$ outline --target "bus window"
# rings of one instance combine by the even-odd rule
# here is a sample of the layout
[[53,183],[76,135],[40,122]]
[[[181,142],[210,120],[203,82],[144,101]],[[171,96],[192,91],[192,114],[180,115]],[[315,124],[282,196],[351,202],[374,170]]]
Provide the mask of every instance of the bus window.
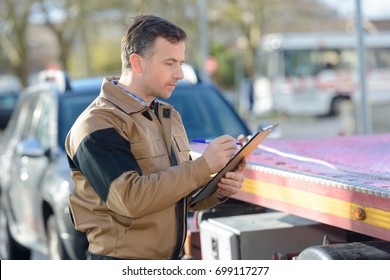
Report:
[[[262,38],[259,46],[254,84],[255,103],[259,102],[260,106],[254,104],[254,114],[263,114],[260,108],[266,108],[271,111],[280,111],[287,114],[320,115],[335,114],[338,101],[351,98],[358,92],[357,67],[356,39],[353,33],[284,33],[279,34],[268,34]],[[366,59],[368,100],[382,102],[388,99],[390,103],[390,33],[383,32],[379,34],[366,34],[365,40],[366,44]],[[261,106],[262,103],[272,104],[269,106]]]
[[390,49],[381,48],[379,49],[371,49],[367,51],[367,65],[368,69],[375,68],[390,68]]

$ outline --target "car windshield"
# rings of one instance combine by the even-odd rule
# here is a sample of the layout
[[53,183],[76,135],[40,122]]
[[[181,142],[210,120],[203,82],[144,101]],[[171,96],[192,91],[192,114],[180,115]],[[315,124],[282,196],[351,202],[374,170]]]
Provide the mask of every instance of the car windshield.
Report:
[[102,78],[93,78],[89,79],[78,80],[72,81],[72,91],[65,93],[60,96],[59,105],[59,131],[58,144],[64,151],[64,145],[66,136],[71,127],[77,118],[84,110],[99,94],[102,81]]
[[241,120],[232,108],[222,96],[210,86],[205,84],[198,84],[196,85],[183,85],[177,86],[169,99],[163,100],[171,104],[181,114],[183,122],[190,140],[197,138],[202,138],[211,139],[226,134],[236,137],[241,134],[247,135],[251,134],[248,128]]
[[75,95],[70,98],[63,98],[60,103],[59,110],[59,145],[63,150],[66,136],[71,127],[77,118],[83,111],[96,97],[99,94],[97,93],[94,95],[78,95],[80,96]]

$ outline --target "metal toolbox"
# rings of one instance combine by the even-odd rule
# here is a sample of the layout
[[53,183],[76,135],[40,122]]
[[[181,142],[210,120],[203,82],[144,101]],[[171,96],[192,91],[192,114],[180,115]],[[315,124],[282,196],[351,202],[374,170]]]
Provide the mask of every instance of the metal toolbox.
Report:
[[344,230],[323,224],[286,213],[280,212],[269,212],[267,213],[253,214],[210,219],[203,221],[200,225],[200,234],[202,255],[202,259],[222,259],[226,260],[239,259],[261,259],[265,260],[269,259],[273,259],[277,256],[285,256],[298,255],[301,251],[310,246],[315,245],[344,242],[346,241],[346,231]]

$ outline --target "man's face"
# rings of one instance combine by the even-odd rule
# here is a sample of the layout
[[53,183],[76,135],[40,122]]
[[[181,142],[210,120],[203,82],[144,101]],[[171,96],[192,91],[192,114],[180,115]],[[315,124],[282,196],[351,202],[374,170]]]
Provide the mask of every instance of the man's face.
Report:
[[181,66],[184,62],[185,56],[185,43],[181,41],[177,43],[172,43],[162,37],[158,37],[156,40],[155,45],[149,58],[144,59],[144,67],[142,73],[142,80],[145,90],[144,94],[147,101],[149,102],[155,98],[169,98],[179,79],[183,79],[184,75]]

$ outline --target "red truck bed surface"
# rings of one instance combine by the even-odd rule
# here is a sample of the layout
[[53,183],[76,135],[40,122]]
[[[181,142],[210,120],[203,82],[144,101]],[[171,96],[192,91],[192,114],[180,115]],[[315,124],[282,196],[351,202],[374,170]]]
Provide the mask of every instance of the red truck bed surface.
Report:
[[[316,139],[291,139],[267,140],[247,158],[248,165],[244,172],[245,180],[242,189],[234,198],[277,210],[286,212],[327,224],[335,226],[381,239],[390,241],[390,133],[374,135],[335,137]],[[192,144],[192,150],[200,153],[206,145]]]

